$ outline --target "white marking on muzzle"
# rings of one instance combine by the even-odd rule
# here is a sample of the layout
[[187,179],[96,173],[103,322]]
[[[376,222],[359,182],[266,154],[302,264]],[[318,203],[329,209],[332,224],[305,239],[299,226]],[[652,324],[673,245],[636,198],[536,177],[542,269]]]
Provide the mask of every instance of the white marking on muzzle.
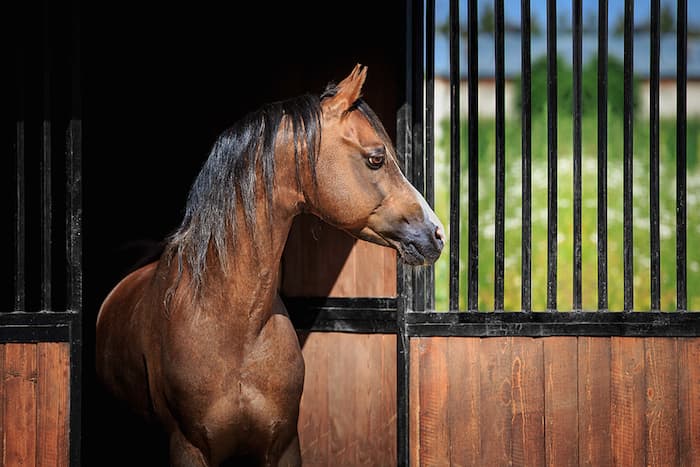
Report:
[[440,220],[431,207],[430,207],[425,199],[415,187],[409,183],[423,211],[424,217],[435,225],[437,229],[436,234],[441,240],[445,241],[445,232],[444,227]]

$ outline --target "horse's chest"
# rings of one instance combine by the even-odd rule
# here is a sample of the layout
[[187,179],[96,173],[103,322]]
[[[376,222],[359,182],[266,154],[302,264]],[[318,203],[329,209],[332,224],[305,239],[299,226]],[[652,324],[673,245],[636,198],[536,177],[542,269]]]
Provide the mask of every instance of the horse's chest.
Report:
[[237,341],[229,339],[210,337],[207,347],[209,354],[198,356],[199,352],[191,348],[181,356],[189,360],[190,371],[185,374],[178,372],[177,380],[178,392],[183,399],[183,406],[195,409],[192,418],[204,418],[208,427],[236,427],[236,431],[242,428],[252,433],[263,427],[296,424],[304,376],[304,364],[296,333],[286,316],[273,315],[257,336],[247,341]]

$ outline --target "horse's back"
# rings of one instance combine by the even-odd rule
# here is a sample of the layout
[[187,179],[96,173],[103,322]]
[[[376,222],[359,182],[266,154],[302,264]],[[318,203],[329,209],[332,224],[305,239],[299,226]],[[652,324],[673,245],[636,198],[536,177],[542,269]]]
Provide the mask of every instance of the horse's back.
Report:
[[115,286],[102,303],[96,323],[96,371],[103,384],[118,398],[135,405],[137,411],[147,413],[150,409],[146,370],[144,356],[146,343],[144,333],[148,327],[148,306],[146,294],[159,263],[155,262],[146,265],[130,273]]

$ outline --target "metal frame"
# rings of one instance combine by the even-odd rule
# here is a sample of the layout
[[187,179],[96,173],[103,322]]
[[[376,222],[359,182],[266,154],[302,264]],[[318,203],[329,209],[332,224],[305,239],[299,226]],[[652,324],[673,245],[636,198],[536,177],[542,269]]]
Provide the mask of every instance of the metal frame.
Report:
[[[14,293],[12,310],[0,310],[0,343],[23,343],[62,342],[70,345],[69,444],[69,463],[73,467],[81,466],[82,394],[82,321],[83,317],[82,218],[82,110],[80,34],[80,0],[69,0],[59,6],[44,2],[39,13],[18,4],[17,20],[23,25],[42,30],[41,58],[30,57],[31,50],[18,42],[16,52],[17,89],[16,127],[14,149],[16,162],[15,185],[17,195],[15,207],[14,229]],[[41,210],[28,213],[27,195],[26,178],[39,177]],[[65,181],[65,202],[54,203],[54,176],[60,156],[65,158],[65,174],[59,174]],[[26,142],[39,149],[40,175],[25,171]],[[34,227],[33,220],[37,220],[40,255],[28,258],[26,250],[33,238],[29,234]],[[65,234],[56,235],[54,220],[56,215],[64,217]],[[31,88],[24,81],[28,73],[40,75],[40,85]],[[65,286],[65,303],[57,304],[53,293]],[[61,48],[52,43],[55,34],[64,34]],[[56,76],[59,62],[67,66],[62,68],[63,82]],[[27,295],[35,291],[39,294],[36,304]],[[56,266],[65,273],[55,277]],[[29,278],[38,277],[38,283],[30,283]],[[62,212],[56,212],[60,206],[66,207]],[[32,133],[38,124],[41,131]]]

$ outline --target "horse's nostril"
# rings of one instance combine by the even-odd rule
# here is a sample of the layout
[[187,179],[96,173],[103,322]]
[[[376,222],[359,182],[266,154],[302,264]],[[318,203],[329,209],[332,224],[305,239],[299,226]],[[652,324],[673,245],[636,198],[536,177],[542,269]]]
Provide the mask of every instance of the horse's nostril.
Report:
[[445,236],[443,231],[442,230],[439,226],[436,226],[435,235],[436,239],[437,239],[443,242],[444,245],[445,240]]

